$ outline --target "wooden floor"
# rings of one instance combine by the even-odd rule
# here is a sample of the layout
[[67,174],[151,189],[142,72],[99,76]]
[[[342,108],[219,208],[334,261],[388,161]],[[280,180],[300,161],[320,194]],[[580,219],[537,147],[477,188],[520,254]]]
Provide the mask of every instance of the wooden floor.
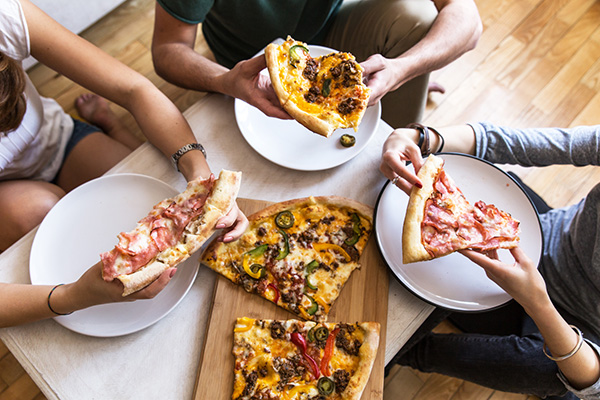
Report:
[[[521,127],[546,126],[571,126],[583,124],[597,124],[600,107],[600,0],[476,0],[484,26],[484,33],[476,49],[442,70],[433,74],[433,79],[446,88],[446,94],[432,93],[425,118],[427,124],[437,126],[483,120]],[[149,78],[174,101],[183,112],[204,94],[182,90],[166,83],[153,72],[150,53],[154,10],[154,0],[130,0],[82,34],[87,39]],[[435,374],[425,374],[406,368],[395,368],[386,381],[385,399],[447,399],[462,400],[505,399],[526,400],[527,396],[497,392],[469,383]],[[600,178],[600,169],[591,167],[581,168],[562,166],[518,171],[525,181],[546,199],[551,206],[557,207],[578,201]],[[33,382],[0,341],[0,400],[24,400],[44,398]],[[45,67],[33,67],[29,76],[43,95],[55,98],[69,112],[74,114],[73,103],[76,97],[86,91]],[[113,108],[132,130],[140,133],[133,120],[123,109]],[[210,54],[200,34],[197,41],[197,50],[204,54]],[[438,329],[449,330],[451,326],[444,324]]]

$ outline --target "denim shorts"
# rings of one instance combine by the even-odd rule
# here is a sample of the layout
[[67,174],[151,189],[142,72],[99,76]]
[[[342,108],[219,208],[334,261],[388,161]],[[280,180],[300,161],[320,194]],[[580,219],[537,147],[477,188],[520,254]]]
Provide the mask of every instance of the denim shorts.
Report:
[[[67,157],[74,148],[82,139],[91,134],[95,132],[99,132],[103,133],[102,129],[96,126],[87,123],[77,119],[70,117],[73,119],[74,123],[72,134],[66,145],[65,150],[61,164],[62,167]],[[56,183],[57,178],[60,172],[60,168],[56,175],[52,181],[52,183]]]

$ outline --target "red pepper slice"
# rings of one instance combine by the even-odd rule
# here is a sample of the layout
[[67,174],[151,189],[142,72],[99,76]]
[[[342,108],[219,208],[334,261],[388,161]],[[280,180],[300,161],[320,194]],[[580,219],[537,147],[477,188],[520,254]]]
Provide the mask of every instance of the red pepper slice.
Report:
[[266,286],[272,288],[275,293],[275,297],[273,301],[276,305],[277,304],[280,296],[280,293],[278,289],[274,284],[270,283]]
[[306,341],[304,337],[298,332],[291,333],[291,340],[298,348],[301,351],[302,355],[309,365],[311,367],[314,379],[318,379],[320,375],[318,366],[315,360],[311,356],[306,353],[307,347]]
[[339,331],[339,327],[333,330],[329,335],[327,339],[322,360],[321,361],[320,369],[324,376],[330,376],[331,374],[329,370],[329,362],[333,354],[336,336]]

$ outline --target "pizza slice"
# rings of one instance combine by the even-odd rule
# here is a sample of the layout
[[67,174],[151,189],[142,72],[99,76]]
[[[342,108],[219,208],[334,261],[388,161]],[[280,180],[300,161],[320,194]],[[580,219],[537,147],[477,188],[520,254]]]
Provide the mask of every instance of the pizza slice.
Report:
[[217,180],[213,175],[208,179],[203,180],[199,179],[188,182],[186,189],[175,197],[166,199],[156,204],[146,217],[140,220],[135,228],[128,232],[121,232],[118,236],[118,244],[111,250],[101,254],[103,269],[102,275],[105,281],[120,280],[124,286],[123,297],[143,288],[155,280],[166,270],[179,264],[200,248],[207,239],[214,233],[217,220],[228,213],[233,206],[240,186],[241,172],[222,170]]
[[418,176],[424,186],[420,189],[414,186],[411,192],[404,221],[402,242],[404,263],[424,261],[450,254],[458,250],[469,249],[486,251],[503,248],[507,249],[515,247],[519,244],[520,223],[508,213],[482,201],[470,204],[452,179],[443,169],[444,159],[431,154],[419,171]]
[[354,400],[360,398],[368,381],[376,356],[379,343],[379,335],[380,325],[375,322],[368,322],[348,324],[342,323],[318,323],[310,321],[286,320],[258,320],[244,317],[238,318],[234,330],[233,354],[235,358],[233,400],[260,399],[303,399]]
[[289,37],[282,45],[270,44],[265,50],[266,61],[274,90],[283,108],[295,119],[311,131],[327,137],[337,128],[352,128],[356,131],[366,110],[370,93],[370,89],[364,85],[362,75],[363,69],[350,53],[336,52],[316,58],[311,57],[308,46],[302,42],[296,41]]
[[268,300],[307,320],[323,321],[354,269],[359,268],[359,259],[365,247],[372,229],[372,209],[356,201],[336,196],[301,198],[273,204],[248,217],[250,226],[237,242],[226,243],[214,241],[208,245],[201,259],[204,264],[243,288]]

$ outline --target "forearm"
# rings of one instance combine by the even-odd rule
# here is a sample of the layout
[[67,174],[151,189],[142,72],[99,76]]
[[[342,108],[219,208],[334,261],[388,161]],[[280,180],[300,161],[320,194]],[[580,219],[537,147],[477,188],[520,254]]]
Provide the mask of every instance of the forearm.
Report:
[[201,55],[185,44],[181,43],[171,43],[160,45],[153,45],[152,51],[154,66],[158,75],[169,82],[181,87],[193,90],[228,94],[223,86],[223,75],[227,73],[229,69]]
[[482,31],[481,21],[476,6],[472,1],[441,0],[434,0],[439,13],[432,26],[426,36],[410,49],[397,58],[393,62],[402,68],[405,81],[441,68],[445,66],[476,46]]
[[[136,86],[126,97],[125,107],[131,112],[146,137],[155,146],[168,158],[184,145],[198,141],[187,121],[173,103],[161,92],[153,86],[149,81]],[[208,178],[212,172],[201,151],[190,151],[179,159],[179,168],[188,181],[199,177]]]
[[[0,286],[0,327],[14,326],[32,322],[57,316],[48,306],[48,296],[53,287],[48,285],[9,284],[3,283]],[[50,300],[52,309],[58,313],[65,314],[81,308],[76,305],[76,301],[67,294],[72,288],[72,284],[57,287],[53,292]]]
[[[568,354],[574,349],[577,344],[578,338],[577,334],[560,315],[548,298],[544,301],[539,301],[530,307],[525,308],[526,312],[531,316],[539,329],[544,339],[550,355],[556,357]],[[597,355],[590,345],[584,341],[581,347],[573,356],[561,361],[556,361],[557,365],[571,386],[577,389],[583,389],[588,387],[595,383],[600,377],[600,363]]]

